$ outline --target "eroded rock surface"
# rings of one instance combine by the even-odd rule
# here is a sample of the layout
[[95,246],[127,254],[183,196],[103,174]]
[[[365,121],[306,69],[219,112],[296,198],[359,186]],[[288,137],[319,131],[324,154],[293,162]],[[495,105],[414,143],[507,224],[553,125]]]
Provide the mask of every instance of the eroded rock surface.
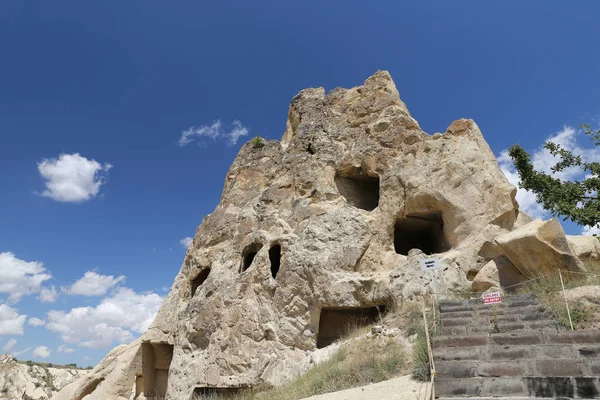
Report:
[[71,368],[62,368],[44,367],[37,365],[30,365],[19,363],[11,356],[2,354],[0,357],[0,400],[19,400],[27,398],[35,400],[47,400],[53,397],[57,392],[70,383],[88,374],[90,371]]
[[[474,120],[455,120],[443,134],[426,135],[408,112],[388,72],[378,72],[361,86],[350,89],[337,88],[326,94],[323,88],[302,90],[292,101],[282,141],[267,141],[261,149],[245,143],[228,172],[220,204],[199,226],[167,299],[149,330],[133,344],[115,349],[87,378],[70,386],[57,398],[98,400],[129,398],[135,380],[134,398],[149,398],[156,393],[170,399],[189,399],[193,393],[226,393],[240,387],[279,385],[300,372],[318,346],[339,335],[352,314],[368,317],[432,291],[430,274],[420,270],[419,260],[433,254],[441,258],[442,268],[436,272],[436,289],[441,296],[472,286],[479,290],[522,280],[543,270],[580,268],[580,262],[569,248],[563,230],[541,228],[555,226],[553,221],[540,224],[519,211],[514,187],[508,183]],[[525,253],[533,250],[538,254],[553,251],[552,265],[542,265]],[[341,323],[325,325],[320,317],[333,314]],[[319,339],[326,329],[327,341]],[[329,326],[340,325],[340,333]]]

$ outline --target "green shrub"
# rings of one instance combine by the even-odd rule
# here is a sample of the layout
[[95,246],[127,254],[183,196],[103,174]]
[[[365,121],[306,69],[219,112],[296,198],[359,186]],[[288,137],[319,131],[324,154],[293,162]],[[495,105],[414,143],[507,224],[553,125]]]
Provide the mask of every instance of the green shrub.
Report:
[[257,149],[261,148],[265,146],[264,139],[258,134],[251,140],[251,144],[253,149]]

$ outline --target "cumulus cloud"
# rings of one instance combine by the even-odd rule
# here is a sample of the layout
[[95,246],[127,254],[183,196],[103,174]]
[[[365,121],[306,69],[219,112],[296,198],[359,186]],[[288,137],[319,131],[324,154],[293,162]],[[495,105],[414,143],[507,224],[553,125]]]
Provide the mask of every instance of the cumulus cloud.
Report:
[[219,139],[226,141],[230,145],[234,145],[238,142],[239,138],[248,135],[248,129],[242,125],[240,121],[234,120],[231,127],[227,128],[223,126],[222,121],[218,120],[210,125],[205,125],[198,127],[191,127],[181,132],[181,135],[178,141],[179,146],[185,146],[195,140],[212,139],[213,141]]
[[16,357],[27,352],[32,348],[29,347],[22,350],[16,351],[12,351],[10,354],[15,357]]
[[5,335],[23,335],[23,329],[27,316],[25,315],[20,315],[17,310],[5,304],[0,304],[0,336]]
[[56,301],[58,297],[58,292],[54,286],[50,286],[52,287],[43,287],[41,290],[39,298],[42,303],[52,303]]
[[600,236],[600,225],[599,225],[592,227],[588,226],[584,226],[581,233],[582,235],[591,236],[595,235]]
[[86,271],[84,276],[74,283],[71,287],[66,289],[66,292],[71,295],[96,296],[101,296],[106,294],[109,290],[125,280],[125,276],[114,277],[113,275],[103,275],[99,274],[94,271]]
[[[569,126],[565,126],[562,130],[551,136],[547,140],[558,144],[567,150],[582,156],[583,161],[589,162],[600,159],[600,149],[598,146],[590,148],[581,147],[578,143],[578,138],[584,136],[581,131]],[[542,208],[540,204],[537,203],[535,193],[518,188],[516,197],[522,211],[534,218],[546,218],[550,217],[550,213]],[[547,173],[551,173],[551,167],[554,166],[559,159],[551,154],[548,150],[541,146],[530,153],[532,163],[535,169]],[[497,159],[500,166],[510,183],[518,187],[519,178],[516,170],[508,153],[508,150],[503,150]],[[581,169],[575,167],[571,167],[553,175],[565,181],[584,178]]]
[[32,326],[37,327],[45,325],[46,322],[44,320],[37,318],[33,317],[28,319],[28,324]]
[[154,293],[138,293],[128,288],[120,287],[115,290],[110,297],[105,298],[97,307],[83,307],[73,308],[69,312],[52,310],[48,314],[48,322],[45,327],[51,331],[59,333],[66,343],[75,344],[84,347],[99,349],[107,348],[115,342],[125,343],[134,339],[134,333],[141,333],[146,330],[153,320],[164,298]]
[[75,352],[75,349],[67,347],[66,345],[62,344],[57,347],[57,352],[61,352],[70,354],[71,353]]
[[181,239],[179,243],[185,248],[187,249],[192,244],[193,240],[193,238],[191,237],[186,237],[182,239]]
[[10,353],[14,346],[16,345],[17,341],[16,339],[12,338],[10,339],[9,339],[7,343],[2,347],[2,351],[5,353]]
[[105,181],[109,171],[113,166],[108,163],[102,164],[94,160],[90,160],[76,153],[74,154],[61,154],[58,159],[45,159],[38,163],[38,171],[45,180],[46,189],[40,195],[51,198],[60,202],[82,202],[95,197],[99,192],[101,186]]
[[41,262],[26,262],[16,257],[13,253],[8,252],[0,253],[0,278],[0,293],[10,293],[9,300],[13,302],[18,301],[22,296],[40,292],[42,283],[52,277],[51,274],[46,271]]
[[32,351],[32,355],[33,357],[42,358],[46,358],[50,357],[51,353],[51,351],[48,347],[44,346],[38,346]]

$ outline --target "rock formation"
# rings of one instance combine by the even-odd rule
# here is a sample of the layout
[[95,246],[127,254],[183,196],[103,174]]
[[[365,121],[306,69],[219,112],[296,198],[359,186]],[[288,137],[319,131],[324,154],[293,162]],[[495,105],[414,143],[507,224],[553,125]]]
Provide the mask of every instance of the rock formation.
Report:
[[71,368],[63,368],[45,367],[38,365],[28,365],[17,362],[12,356],[2,354],[0,357],[0,400],[19,400],[23,399],[40,400],[47,400],[53,397],[57,392],[70,383],[87,374],[90,371]]
[[[474,120],[455,120],[443,134],[426,135],[408,112],[388,72],[377,72],[361,86],[350,89],[337,88],[328,93],[322,88],[303,90],[292,99],[283,140],[265,141],[263,147],[245,143],[228,172],[220,203],[198,228],[170,292],[151,327],[134,343],[116,348],[89,375],[63,390],[57,399],[94,400],[129,399],[133,388],[136,399],[162,395],[174,400],[189,399],[193,393],[227,393],[242,387],[278,385],[294,376],[314,349],[327,346],[341,335],[349,321],[372,321],[395,304],[435,291],[441,296],[472,286],[477,291],[510,285],[557,268],[579,270],[585,267],[574,252],[598,255],[598,244],[568,239],[556,221],[538,222],[521,213],[515,200],[516,188],[508,183]],[[420,271],[419,260],[434,254],[441,259],[442,268],[438,270],[434,288],[429,273]]]

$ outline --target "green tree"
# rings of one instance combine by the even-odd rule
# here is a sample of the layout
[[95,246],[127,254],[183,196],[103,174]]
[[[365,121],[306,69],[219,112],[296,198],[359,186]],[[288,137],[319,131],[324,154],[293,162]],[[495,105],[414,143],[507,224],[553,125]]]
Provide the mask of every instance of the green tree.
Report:
[[[551,168],[552,173],[558,173],[572,167],[580,168],[584,179],[577,181],[564,181],[550,174],[538,171],[532,166],[530,155],[519,145],[510,146],[509,154],[513,161],[520,179],[520,187],[535,193],[537,202],[545,209],[549,211],[556,217],[562,216],[564,220],[570,220],[580,225],[595,226],[600,223],[600,203],[598,199],[598,193],[600,189],[600,162],[583,160],[581,155],[575,154],[556,143],[549,141],[544,144],[544,148],[560,160]],[[580,126],[585,132],[596,146],[600,146],[600,130],[593,131],[588,124]]]

